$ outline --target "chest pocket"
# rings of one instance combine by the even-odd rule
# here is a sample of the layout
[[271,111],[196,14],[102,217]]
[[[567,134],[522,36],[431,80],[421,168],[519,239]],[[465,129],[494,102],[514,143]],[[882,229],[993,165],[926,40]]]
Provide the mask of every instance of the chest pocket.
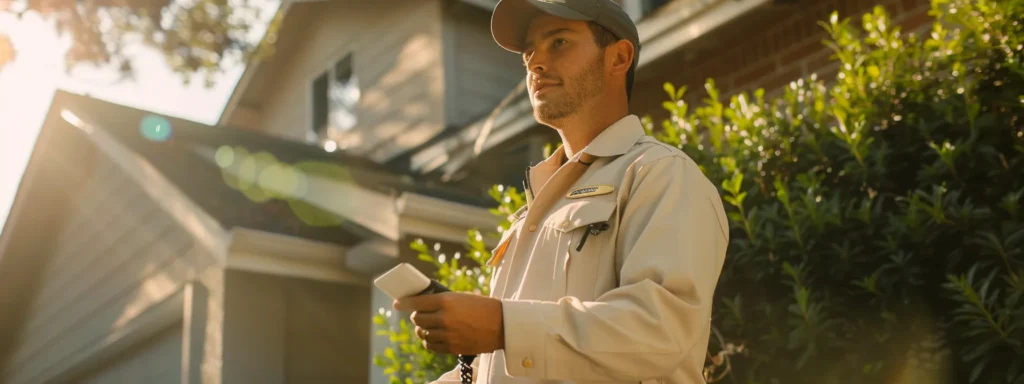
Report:
[[599,268],[602,262],[613,260],[614,238],[617,228],[616,221],[613,217],[617,206],[614,194],[573,201],[558,208],[551,213],[543,225],[556,234],[558,243],[555,260],[552,289],[553,299],[568,296],[576,297],[582,300],[592,300],[595,296],[595,287]]

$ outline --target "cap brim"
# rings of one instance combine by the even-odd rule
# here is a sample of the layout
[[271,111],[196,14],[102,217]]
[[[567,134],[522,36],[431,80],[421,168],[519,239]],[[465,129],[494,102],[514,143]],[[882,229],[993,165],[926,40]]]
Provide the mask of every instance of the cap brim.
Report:
[[522,53],[527,30],[533,18],[543,13],[570,20],[592,20],[585,15],[563,5],[536,0],[501,0],[494,9],[491,21],[491,29],[492,35],[497,44],[507,50],[517,53]]

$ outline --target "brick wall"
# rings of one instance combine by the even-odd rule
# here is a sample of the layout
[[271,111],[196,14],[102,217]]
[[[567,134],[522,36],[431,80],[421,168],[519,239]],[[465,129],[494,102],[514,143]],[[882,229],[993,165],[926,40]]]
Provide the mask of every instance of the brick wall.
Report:
[[839,65],[830,59],[832,51],[822,43],[827,37],[826,31],[818,22],[827,20],[832,11],[838,11],[840,18],[851,18],[851,23],[859,25],[861,15],[870,11],[876,4],[885,6],[893,20],[906,32],[929,28],[931,18],[928,14],[929,0],[817,0],[784,5],[773,5],[733,22],[699,39],[679,53],[652,65],[643,76],[645,80],[637,82],[633,101],[634,111],[641,114],[648,113],[655,117],[662,116],[664,111],[659,105],[667,98],[661,86],[667,81],[688,87],[686,100],[697,103],[706,96],[703,85],[707,78],[712,78],[723,95],[763,88],[769,93],[779,90],[791,81],[816,73],[819,78],[833,79]]

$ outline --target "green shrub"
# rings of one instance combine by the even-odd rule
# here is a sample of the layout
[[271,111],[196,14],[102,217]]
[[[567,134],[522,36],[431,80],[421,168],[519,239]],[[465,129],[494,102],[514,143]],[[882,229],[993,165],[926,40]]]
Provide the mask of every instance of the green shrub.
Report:
[[730,358],[733,378],[753,383],[983,382],[1008,383],[1024,381],[1024,257],[1024,225],[1020,203],[1024,188],[1024,71],[1021,63],[1024,11],[1023,1],[933,0],[932,13],[938,20],[928,37],[903,36],[881,7],[863,17],[860,29],[833,17],[825,26],[841,70],[834,81],[800,80],[789,85],[780,99],[765,101],[761,91],[732,97],[724,105],[710,80],[706,104],[694,108],[680,101],[686,90],[665,86],[671,100],[663,105],[673,114],[657,128],[647,119],[649,132],[689,154],[721,188],[733,230],[727,263],[718,288],[714,323],[729,339],[745,346],[746,354]]
[[[933,15],[938,21],[927,36],[903,35],[881,8],[864,16],[859,28],[835,17],[823,24],[841,67],[836,78],[825,82],[813,77],[791,83],[779,98],[765,101],[764,91],[733,96],[723,103],[712,80],[706,84],[709,96],[703,105],[693,106],[681,101],[687,89],[665,84],[671,117],[656,124],[644,118],[648,133],[687,152],[721,189],[732,227],[732,240],[717,295],[706,377],[751,383],[1018,383],[1024,381],[1024,209],[1020,206],[1024,188],[1024,71],[1021,60],[1024,43],[1024,0],[932,0]],[[389,370],[393,383],[423,383],[452,368],[456,360],[425,352],[407,325],[392,329],[381,315],[374,319],[395,345],[374,361]],[[460,289],[485,291],[491,270],[441,260],[421,243],[413,246],[439,267],[438,278]],[[494,213],[505,216],[523,203],[518,191],[493,189],[492,195],[501,205]],[[469,258],[479,261],[490,257],[473,231]]]

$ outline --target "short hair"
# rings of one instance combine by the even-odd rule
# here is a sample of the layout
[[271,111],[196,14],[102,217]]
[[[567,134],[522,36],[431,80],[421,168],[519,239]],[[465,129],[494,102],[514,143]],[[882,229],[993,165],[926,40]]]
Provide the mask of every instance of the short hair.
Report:
[[[589,21],[588,24],[589,28],[594,36],[595,42],[598,46],[603,49],[622,39],[608,29],[593,21]],[[633,85],[635,77],[635,67],[631,62],[631,66],[627,73],[626,80],[627,101],[631,99]],[[634,55],[639,54],[639,47],[634,47]]]

